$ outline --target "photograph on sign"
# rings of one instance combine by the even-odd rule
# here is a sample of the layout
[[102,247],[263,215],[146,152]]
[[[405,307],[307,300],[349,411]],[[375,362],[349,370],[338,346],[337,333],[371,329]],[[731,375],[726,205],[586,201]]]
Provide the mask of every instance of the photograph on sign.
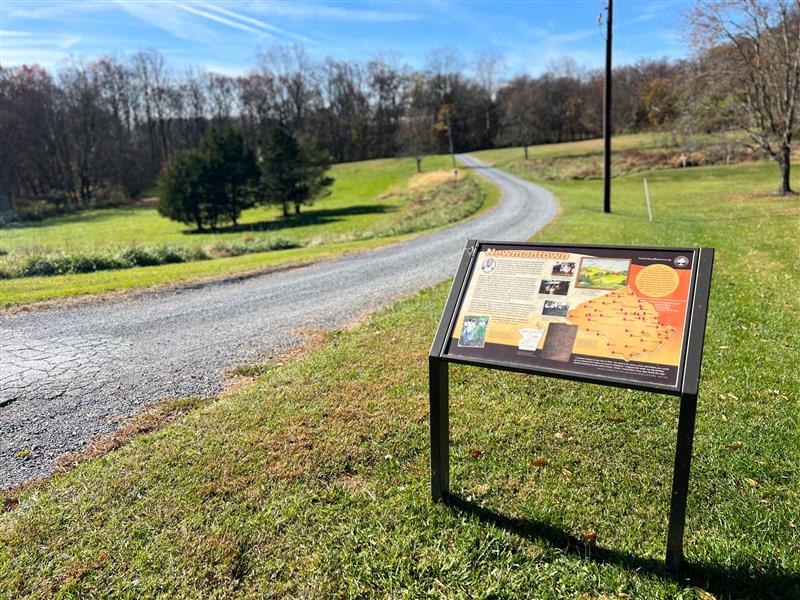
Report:
[[478,363],[483,362],[533,369],[556,370],[568,376],[585,377],[647,387],[678,389],[687,326],[695,250],[547,246],[500,244],[481,244],[459,300],[455,318],[442,357]]

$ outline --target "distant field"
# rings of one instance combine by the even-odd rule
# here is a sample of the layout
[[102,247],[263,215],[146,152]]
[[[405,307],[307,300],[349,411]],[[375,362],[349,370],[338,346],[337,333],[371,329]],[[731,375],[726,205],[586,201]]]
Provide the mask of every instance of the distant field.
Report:
[[[575,142],[529,146],[528,153],[530,159],[543,159],[587,155],[603,151],[603,139],[593,139]],[[661,147],[672,143],[672,135],[661,133],[641,133],[637,134],[614,136],[612,140],[612,151],[617,151],[635,148],[642,149]],[[524,156],[522,147],[513,147],[473,152],[473,155],[487,163],[500,166],[510,161],[522,159]]]
[[655,220],[648,222],[639,174],[615,179],[611,214],[603,214],[601,180],[550,182],[564,210],[536,241],[716,247],[716,256],[689,499],[685,552],[691,564],[684,581],[670,580],[662,570],[678,407],[674,397],[454,365],[451,369],[451,464],[453,491],[463,498],[456,508],[430,502],[429,496],[427,355],[449,287],[441,284],[374,316],[355,330],[335,334],[322,348],[299,360],[247,369],[259,379],[212,402],[190,401],[165,405],[164,411],[196,409],[165,428],[7,500],[10,511],[0,514],[0,588],[10,597],[329,597],[577,598],[800,598],[800,378],[796,358],[800,347],[798,246],[799,198],[776,197],[777,169],[766,162],[726,167],[649,171]]
[[[714,166],[758,162],[764,158],[758,151],[734,142],[743,140],[741,134],[714,135],[708,134],[696,134],[685,136],[670,132],[661,132],[616,136],[612,138],[612,176],[617,177],[654,170],[703,166]],[[583,141],[529,147],[527,161],[522,147],[478,151],[474,154],[483,161],[539,181],[545,182],[572,179],[597,179],[603,177],[603,139],[594,139]],[[795,158],[800,161],[800,150]]]
[[[236,230],[197,234],[191,232],[192,227],[171,221],[159,215],[154,206],[94,210],[47,220],[41,223],[10,229],[0,229],[0,249],[20,255],[78,250],[98,250],[136,245],[211,245],[218,242],[239,240],[246,236],[279,236],[290,240],[320,243],[346,240],[355,233],[389,220],[406,199],[401,194],[380,198],[392,188],[403,189],[416,171],[413,159],[384,159],[332,166],[330,174],[335,180],[331,195],[310,206],[304,207],[301,219],[282,220],[280,207],[259,207],[245,211]],[[434,156],[425,159],[423,166],[427,171],[449,166],[450,157]]]
[[[335,182],[330,196],[303,210],[299,218],[281,219],[279,207],[246,210],[237,229],[201,234],[191,232],[189,227],[165,219],[151,206],[98,210],[48,220],[35,225],[0,230],[0,249],[8,253],[0,258],[0,270],[5,265],[18,265],[35,256],[51,257],[85,252],[118,253],[129,248],[196,247],[220,257],[211,260],[62,275],[22,277],[0,280],[0,306],[161,284],[205,277],[224,275],[316,260],[399,240],[404,236],[450,223],[494,204],[499,196],[496,188],[486,180],[469,174],[452,190],[441,176],[451,172],[436,171],[449,166],[450,157],[426,157],[423,163],[425,174],[418,176],[412,159],[389,159],[337,165],[331,169]],[[226,257],[226,248],[287,241],[301,247]]]

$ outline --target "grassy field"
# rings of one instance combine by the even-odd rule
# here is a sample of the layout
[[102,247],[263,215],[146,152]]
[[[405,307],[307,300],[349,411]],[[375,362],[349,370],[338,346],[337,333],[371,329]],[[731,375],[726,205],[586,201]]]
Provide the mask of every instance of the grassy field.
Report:
[[658,171],[650,175],[656,222],[648,223],[638,175],[614,181],[613,215],[601,214],[601,181],[570,181],[551,185],[564,208],[560,218],[535,239],[545,241],[704,246],[717,248],[689,501],[686,552],[691,564],[686,580],[671,581],[662,570],[677,415],[676,398],[458,366],[451,368],[451,462],[453,489],[462,499],[452,506],[431,503],[428,496],[427,353],[449,287],[439,285],[367,320],[355,330],[331,335],[326,344],[300,360],[246,371],[261,374],[255,382],[211,402],[202,402],[169,426],[7,499],[9,510],[0,516],[0,597],[212,597],[685,598],[800,598],[800,409],[798,293],[798,199],[770,196],[777,174],[770,164]]
[[[742,136],[730,133],[724,138],[718,135],[698,134],[686,136],[671,132],[661,132],[617,136],[612,139],[614,157],[612,161],[612,173],[615,177],[653,170],[688,167],[721,165],[758,162],[761,156],[754,150],[732,142]],[[529,147],[528,160],[525,160],[523,148],[508,148],[475,152],[477,157],[487,162],[541,182],[546,182],[570,179],[584,179],[601,178],[603,174],[603,139],[594,139],[585,141]],[[800,150],[794,158],[800,161]]]
[[[99,210],[49,220],[37,225],[0,230],[0,248],[8,254],[0,257],[0,267],[24,263],[33,256],[48,256],[87,252],[119,252],[126,248],[197,247],[219,257],[209,260],[114,270],[6,279],[0,286],[0,307],[46,300],[249,272],[321,259],[397,241],[414,233],[442,226],[493,206],[498,198],[497,189],[484,179],[470,176],[454,188],[434,177],[444,172],[435,170],[449,163],[442,157],[428,157],[423,165],[427,172],[417,177],[414,160],[394,159],[337,165],[332,170],[336,179],[331,196],[306,209],[300,218],[281,219],[276,208],[257,208],[246,211],[238,228],[234,231],[199,234],[189,232],[186,227],[160,217],[152,206]],[[285,240],[301,247],[225,257],[227,248],[261,244],[276,239]]]
[[[348,240],[353,233],[371,228],[383,216],[397,211],[406,198],[400,194],[387,194],[391,189],[402,190],[416,171],[414,159],[384,159],[332,166],[330,174],[335,180],[330,196],[305,209],[300,219],[281,220],[280,207],[259,207],[243,212],[239,228],[199,234],[191,233],[192,227],[171,221],[159,215],[153,206],[95,210],[51,219],[28,226],[0,231],[0,249],[19,255],[81,250],[100,250],[137,245],[209,245],[223,241],[240,240],[244,235],[277,234],[290,240],[324,242]],[[445,168],[449,163],[449,157],[435,156],[426,159],[424,166],[429,170]]]

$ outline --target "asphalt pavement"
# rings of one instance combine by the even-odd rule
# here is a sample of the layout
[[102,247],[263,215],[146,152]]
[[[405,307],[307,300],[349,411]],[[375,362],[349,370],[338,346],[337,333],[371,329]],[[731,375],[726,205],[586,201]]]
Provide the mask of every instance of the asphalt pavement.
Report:
[[557,203],[550,193],[539,186],[484,164],[467,154],[458,159],[501,187],[502,200],[491,210],[472,219],[392,246],[250,278],[178,287],[143,294],[123,295],[99,302],[38,310],[0,318],[0,489],[52,472],[53,460],[66,452],[82,450],[93,436],[112,432],[121,420],[134,414],[145,404],[167,397],[219,394],[224,382],[224,371],[298,344],[303,329],[336,330],[403,296],[453,277],[467,238],[518,241],[527,239],[556,216]]

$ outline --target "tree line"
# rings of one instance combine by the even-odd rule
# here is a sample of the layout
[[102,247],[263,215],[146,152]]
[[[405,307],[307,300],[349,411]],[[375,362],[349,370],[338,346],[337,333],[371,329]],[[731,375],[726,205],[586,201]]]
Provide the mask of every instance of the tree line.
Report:
[[[474,67],[475,76],[465,76],[465,64],[451,51],[433,53],[425,70],[413,70],[384,55],[366,62],[328,60],[314,64],[302,47],[295,46],[259,54],[258,65],[248,75],[237,77],[170,68],[159,53],[148,50],[123,58],[108,57],[88,62],[76,59],[52,73],[36,65],[0,69],[0,128],[4,142],[0,147],[0,207],[20,209],[27,203],[45,199],[59,209],[82,208],[103,200],[138,196],[152,189],[163,164],[180,151],[197,148],[209,129],[222,130],[226,124],[237,127],[251,150],[280,122],[294,135],[309,137],[336,162],[405,155],[420,157],[449,151],[450,139],[456,152],[510,144],[532,144],[583,139],[600,135],[602,76],[598,73],[582,70],[567,61],[539,77],[518,76],[500,86],[501,66],[498,57],[486,53]],[[653,107],[652,81],[678,77],[684,66],[664,61],[649,61],[616,69],[617,131],[637,131],[672,118],[673,114]]]
[[[237,127],[251,152],[280,123],[296,138],[308,139],[335,162],[404,155],[418,158],[430,153],[579,140],[601,136],[603,73],[582,68],[566,58],[539,76],[519,75],[507,79],[500,58],[491,52],[482,53],[469,65],[453,50],[432,51],[424,69],[412,69],[390,54],[379,54],[369,61],[314,60],[298,45],[259,52],[251,72],[237,77],[170,67],[158,52],[147,50],[125,57],[107,57],[91,61],[73,59],[52,73],[36,65],[0,69],[0,210],[23,211],[42,202],[64,211],[137,196],[153,189],[163,165],[182,151],[196,148],[210,129],[221,132],[226,125]],[[689,22],[697,51],[685,60],[645,60],[613,69],[613,121],[615,133],[667,128],[706,132],[745,128],[762,151],[780,163],[787,191],[792,137],[796,129],[797,86],[800,79],[800,0],[779,0],[769,3],[743,0],[727,3],[699,3]]]

